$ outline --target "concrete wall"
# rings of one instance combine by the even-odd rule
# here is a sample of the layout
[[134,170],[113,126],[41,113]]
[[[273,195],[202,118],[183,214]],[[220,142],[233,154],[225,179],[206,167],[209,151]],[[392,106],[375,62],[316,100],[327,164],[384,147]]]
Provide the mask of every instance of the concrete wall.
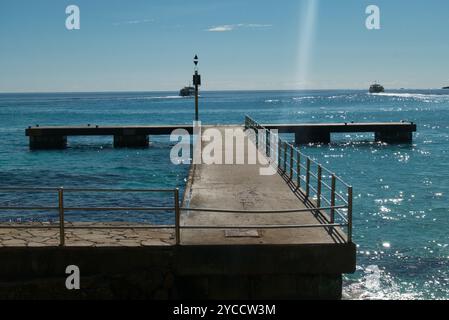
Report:
[[[341,299],[341,273],[353,272],[355,265],[355,246],[351,244],[328,247],[302,246],[189,246],[126,248],[120,247],[108,248],[0,248],[0,299],[251,299]],[[71,292],[65,288],[65,268],[73,263],[81,269],[81,290]]]

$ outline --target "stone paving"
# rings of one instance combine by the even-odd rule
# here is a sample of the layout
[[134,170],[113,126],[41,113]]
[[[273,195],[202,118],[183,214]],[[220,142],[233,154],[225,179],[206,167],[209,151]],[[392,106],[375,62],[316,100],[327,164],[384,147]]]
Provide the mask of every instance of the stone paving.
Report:
[[[174,233],[174,229],[136,229],[142,225],[115,223],[66,223],[65,245],[76,247],[124,247],[159,246],[175,245]],[[24,224],[1,224],[0,233],[0,247],[36,247],[59,246],[59,230],[58,225],[54,224],[53,225],[40,223]],[[129,227],[129,229],[86,229],[92,226],[99,227]],[[36,226],[42,227],[42,229],[23,228],[23,227]],[[70,229],[71,226],[80,227],[87,227],[84,229]],[[57,228],[54,229],[48,228],[49,226]],[[19,229],[14,227],[18,226],[22,227]]]

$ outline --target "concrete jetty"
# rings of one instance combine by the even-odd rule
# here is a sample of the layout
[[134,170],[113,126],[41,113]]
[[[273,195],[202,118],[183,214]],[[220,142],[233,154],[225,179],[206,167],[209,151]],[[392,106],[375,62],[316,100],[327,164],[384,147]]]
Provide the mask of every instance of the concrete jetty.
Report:
[[413,140],[413,132],[417,132],[417,125],[412,122],[395,122],[373,123],[352,123],[328,123],[306,124],[263,124],[263,126],[270,130],[276,129],[281,133],[295,133],[295,143],[298,144],[321,143],[327,144],[331,142],[331,133],[375,133],[375,142],[398,143],[411,143]]
[[[149,143],[149,136],[154,135],[170,135],[175,129],[183,129],[192,134],[193,130],[193,125],[162,125],[140,126],[108,126],[88,125],[86,126],[38,126],[30,127],[25,130],[25,134],[29,137],[29,143],[30,149],[64,149],[67,145],[67,137],[72,136],[114,136],[114,147],[148,147]],[[375,134],[375,140],[380,142],[395,143],[411,143],[413,139],[413,132],[416,132],[417,128],[416,124],[409,122],[389,122],[385,123],[328,123],[306,124],[263,124],[269,130],[277,129],[280,133],[290,133],[295,134],[295,144],[324,143],[331,143],[331,133],[359,133],[371,132]]]
[[62,149],[67,147],[67,136],[114,136],[114,146],[119,148],[122,147],[149,147],[149,135],[170,135],[174,130],[181,129],[187,130],[191,135],[193,131],[193,125],[162,125],[140,126],[109,126],[88,125],[84,126],[38,126],[30,127],[25,130],[25,134],[29,137],[29,143],[30,149]]
[[[232,298],[248,297],[298,299],[304,298],[337,299],[341,297],[342,283],[342,274],[355,272],[356,247],[352,242],[347,242],[347,236],[340,228],[308,227],[328,223],[329,217],[322,211],[295,212],[284,213],[289,210],[298,209],[316,208],[316,202],[304,199],[302,191],[288,183],[289,179],[286,174],[281,172],[270,176],[259,175],[260,164],[230,165],[210,165],[201,164],[192,166],[185,194],[183,207],[196,208],[220,208],[224,210],[242,211],[242,213],[231,213],[200,211],[183,211],[181,218],[181,244],[189,246],[201,246],[203,251],[210,251],[206,271],[203,267],[200,275],[203,286],[197,289],[207,298],[207,290],[220,291],[220,284],[227,282],[228,289],[234,287]],[[254,291],[255,286],[261,290],[260,295]],[[223,145],[223,154],[230,151]],[[252,144],[251,139],[246,139],[245,144]],[[235,144],[234,154],[240,146]],[[222,133],[225,128],[218,128]],[[207,227],[214,226],[213,230]]]
[[[190,245],[203,244],[290,244],[334,244],[343,243],[345,238],[340,229],[331,234],[323,228],[303,228],[256,230],[243,232],[227,230],[226,228],[218,229],[200,229],[188,230],[188,226],[243,226],[284,225],[314,225],[322,223],[322,219],[313,212],[291,213],[275,213],[278,211],[300,209],[306,209],[312,205],[302,200],[297,191],[289,185],[283,177],[283,173],[265,176],[259,174],[260,168],[265,167],[260,164],[228,165],[210,165],[202,164],[192,166],[189,179],[187,185],[183,207],[198,208],[218,208],[224,210],[248,211],[252,213],[219,213],[198,211],[192,212],[183,210],[182,219],[182,243]],[[244,159],[248,159],[248,148],[241,146],[242,141],[245,145],[254,143],[249,139],[235,142],[233,151],[227,150],[228,146],[223,146],[222,154],[232,152],[236,154],[237,150],[245,150]],[[225,127],[216,127],[221,131],[223,136]],[[276,211],[270,214],[261,214],[267,211]],[[266,157],[259,152],[258,157]],[[243,126],[234,128],[243,130]]]
[[[348,231],[352,231],[352,188],[348,191],[347,220],[338,222],[329,212],[337,211],[335,183],[337,179],[332,175],[332,198],[328,209],[321,196],[323,169],[319,165],[317,175],[318,185],[312,180],[311,160],[307,158],[306,171],[302,171],[306,184],[298,185],[293,175],[294,147],[283,144],[279,148],[284,158],[275,174],[267,176],[260,175],[261,164],[223,165],[195,164],[191,166],[183,200],[179,201],[175,191],[175,226],[165,226],[160,230],[144,229],[138,225],[85,224],[67,221],[70,216],[64,216],[65,210],[72,212],[78,208],[64,208],[63,194],[77,190],[59,189],[59,206],[47,207],[60,213],[60,223],[45,224],[42,230],[26,230],[36,225],[11,224],[0,226],[0,258],[3,262],[0,271],[0,298],[34,298],[80,299],[89,298],[205,299],[340,299],[342,292],[342,274],[355,272],[356,248]],[[64,286],[65,268],[69,265],[79,266],[82,275],[80,291],[68,291]],[[244,145],[244,158],[248,157],[249,146],[255,147],[252,135],[248,130],[243,140],[236,139],[234,145],[222,144],[222,156],[232,150],[234,155]],[[319,198],[312,195],[313,186],[318,188]],[[89,211],[115,209],[92,207]],[[266,160],[264,152],[258,150],[258,156]],[[118,208],[132,213],[133,208]],[[221,133],[226,128],[217,126]],[[243,130],[243,127],[225,127]],[[165,212],[174,208],[161,208]],[[135,210],[151,210],[147,207]],[[62,233],[66,239],[60,242]],[[18,208],[2,207],[13,210]]]

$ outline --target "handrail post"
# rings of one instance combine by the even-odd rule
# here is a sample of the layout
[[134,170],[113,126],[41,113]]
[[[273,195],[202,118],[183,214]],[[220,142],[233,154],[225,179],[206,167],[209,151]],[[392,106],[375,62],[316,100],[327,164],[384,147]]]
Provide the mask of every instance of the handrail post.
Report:
[[258,130],[259,131],[257,127],[254,128],[255,135],[255,139],[256,149],[260,148],[259,147],[259,134]]
[[294,149],[292,145],[290,145],[290,180],[293,180],[293,170],[294,160],[293,162],[294,158]]
[[279,138],[279,136],[277,136],[277,142],[278,156],[277,154],[278,158],[278,169],[281,169],[282,166],[281,161],[281,156],[282,142]]
[[335,202],[336,196],[335,198],[336,186],[336,178],[335,174],[332,175],[331,186],[331,202],[330,219],[330,223],[333,224],[334,224],[335,220]]
[[64,190],[61,186],[58,191],[58,198],[59,218],[59,224],[60,242],[60,246],[65,246],[65,237],[64,208]]
[[271,134],[270,130],[266,130],[266,155],[267,157],[271,157],[271,145],[270,141],[271,137],[270,134]]
[[308,156],[307,160],[306,181],[306,197],[307,199],[310,195],[310,174],[311,160]]
[[283,169],[284,167],[284,173],[286,173],[287,169],[287,144],[288,143],[284,142],[284,156],[283,160],[284,164]]
[[297,186],[299,190],[301,187],[301,155],[298,149],[297,152]]
[[174,195],[175,215],[175,235],[176,245],[180,245],[180,215],[179,196],[179,188],[176,188],[174,191]]
[[322,184],[322,169],[321,165],[318,165],[318,170],[317,174],[318,178],[317,187],[317,208],[320,208],[321,206],[321,202]]
[[353,187],[348,187],[348,243],[352,243],[352,229],[353,223],[352,225],[353,207]]

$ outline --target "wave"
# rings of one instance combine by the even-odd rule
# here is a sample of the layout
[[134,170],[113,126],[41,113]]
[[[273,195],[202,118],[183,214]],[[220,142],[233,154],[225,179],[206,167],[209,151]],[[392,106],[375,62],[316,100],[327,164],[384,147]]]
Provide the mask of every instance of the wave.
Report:
[[376,265],[370,265],[364,268],[362,267],[357,267],[357,270],[363,272],[361,277],[357,280],[346,284],[343,288],[343,299],[348,300],[415,300],[420,298],[419,295],[411,290],[403,290],[403,284],[398,284],[394,278],[385,271],[381,269]]
[[353,99],[359,97],[359,95],[357,94],[339,94],[341,95],[322,96],[311,96],[297,97],[291,98],[296,101],[311,100],[315,100],[313,99],[320,100],[327,100],[346,99]]
[[306,96],[302,97],[297,97],[291,98],[296,101],[308,100],[317,98],[321,98],[320,97],[312,96]]
[[[148,100],[152,100],[175,99],[185,99],[190,97],[174,96],[161,96],[159,97],[145,97],[141,99]],[[138,99],[140,98],[135,98]]]
[[440,94],[442,95],[436,94],[429,94],[409,93],[368,93],[368,95],[376,96],[389,97],[393,97],[411,99],[416,99],[425,100],[439,98],[449,98],[449,95],[445,94]]

